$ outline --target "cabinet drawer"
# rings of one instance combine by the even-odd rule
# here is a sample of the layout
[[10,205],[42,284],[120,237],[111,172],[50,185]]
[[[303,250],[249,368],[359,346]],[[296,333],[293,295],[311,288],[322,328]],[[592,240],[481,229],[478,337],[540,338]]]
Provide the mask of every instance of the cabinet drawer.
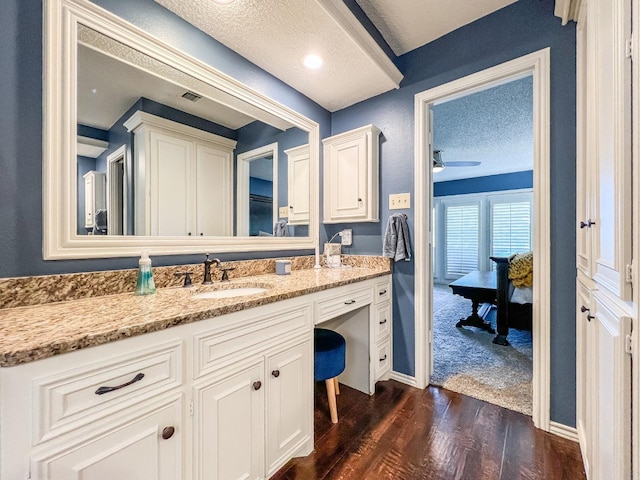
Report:
[[274,312],[229,325],[225,328],[219,329],[194,336],[196,361],[194,372],[194,378],[210,373],[213,369],[238,360],[242,356],[254,355],[258,348],[266,348],[275,341],[282,342],[288,337],[293,337],[311,333],[310,307],[297,307],[293,309]]
[[380,304],[387,301],[391,299],[391,280],[387,280],[376,284],[375,289],[374,299],[375,304]]
[[377,343],[389,335],[391,328],[391,322],[392,318],[391,313],[391,305],[389,304],[376,307],[375,322],[373,326],[374,330],[374,341]]
[[390,371],[391,367],[391,345],[389,340],[381,342],[376,348],[377,356],[378,357],[374,358],[375,364],[375,379],[376,381],[382,378]]
[[316,324],[335,318],[345,313],[355,310],[372,303],[372,289],[369,287],[357,289],[349,289],[337,294],[325,300],[318,301],[316,305]]
[[182,341],[175,341],[170,343],[116,357],[56,376],[39,379],[34,382],[35,400],[34,411],[40,412],[34,423],[34,444],[51,438],[99,419],[182,384],[182,368],[183,346]]

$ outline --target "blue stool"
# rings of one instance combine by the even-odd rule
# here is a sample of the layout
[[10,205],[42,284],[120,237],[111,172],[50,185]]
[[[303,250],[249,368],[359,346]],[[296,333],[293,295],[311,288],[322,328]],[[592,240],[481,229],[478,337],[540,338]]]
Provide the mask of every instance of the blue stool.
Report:
[[331,418],[332,423],[338,423],[336,396],[339,392],[338,380],[337,377],[345,370],[346,352],[346,342],[343,336],[336,332],[331,330],[316,328],[314,331],[314,381],[325,381]]

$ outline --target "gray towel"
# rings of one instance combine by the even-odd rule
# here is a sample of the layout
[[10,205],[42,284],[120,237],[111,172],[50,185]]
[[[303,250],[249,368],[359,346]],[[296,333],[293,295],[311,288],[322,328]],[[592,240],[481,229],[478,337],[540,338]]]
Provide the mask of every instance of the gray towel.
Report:
[[287,222],[286,220],[280,220],[274,224],[273,232],[274,236],[279,237],[288,237],[289,235],[289,231],[288,227]]
[[399,261],[401,260],[410,261],[411,255],[410,236],[405,214],[394,214],[389,217],[383,243],[383,256]]
[[98,209],[95,213],[95,222],[93,230],[94,235],[107,235],[107,209]]

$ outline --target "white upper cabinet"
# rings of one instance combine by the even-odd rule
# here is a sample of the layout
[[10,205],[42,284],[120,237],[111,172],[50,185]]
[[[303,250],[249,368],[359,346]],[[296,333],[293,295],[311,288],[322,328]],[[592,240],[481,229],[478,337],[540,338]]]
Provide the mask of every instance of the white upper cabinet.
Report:
[[310,196],[309,186],[310,176],[310,168],[309,145],[308,144],[285,150],[288,160],[288,223],[292,225],[305,225],[309,223]]
[[233,234],[233,204],[232,193],[233,171],[233,153],[236,141],[149,114],[138,111],[125,123],[126,128],[134,133],[135,209],[135,235],[172,236],[227,236]]
[[626,274],[632,260],[632,230],[631,119],[631,59],[627,54],[626,45],[631,36],[630,13],[631,2],[627,0],[599,0],[587,2],[583,8],[578,34],[578,161],[577,168],[578,191],[577,218],[579,230],[577,238],[578,270],[593,278],[599,286],[624,300],[631,300],[632,290]]
[[106,208],[106,175],[103,173],[95,171],[90,171],[83,176],[85,188],[85,228],[90,228],[94,227],[95,221],[95,214],[97,210]]
[[380,130],[371,124],[357,129],[334,136],[323,140],[324,154],[324,223],[379,222],[379,140]]

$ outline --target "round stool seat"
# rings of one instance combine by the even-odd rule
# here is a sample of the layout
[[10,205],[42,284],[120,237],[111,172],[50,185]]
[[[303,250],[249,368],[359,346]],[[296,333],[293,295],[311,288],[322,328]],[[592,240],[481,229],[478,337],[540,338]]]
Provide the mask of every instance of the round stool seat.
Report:
[[336,332],[328,329],[316,328],[314,331],[314,380],[317,381],[330,379],[336,377],[342,373],[345,369],[346,347],[346,342],[343,336]]

